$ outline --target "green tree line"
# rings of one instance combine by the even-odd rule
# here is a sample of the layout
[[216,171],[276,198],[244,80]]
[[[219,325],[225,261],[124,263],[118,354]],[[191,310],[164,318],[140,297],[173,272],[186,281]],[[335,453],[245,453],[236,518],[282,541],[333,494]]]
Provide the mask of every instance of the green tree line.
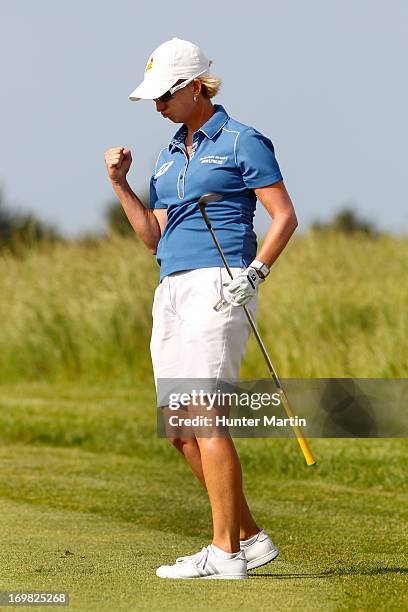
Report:
[[[3,195],[0,191],[0,250],[6,249],[12,252],[17,253],[40,242],[61,242],[65,240],[59,228],[40,218],[33,213],[26,213],[17,211],[11,206],[5,203]],[[331,221],[324,223],[316,221],[310,227],[316,231],[334,231],[346,234],[361,232],[371,237],[378,236],[378,232],[373,224],[361,218],[353,207],[345,206],[336,213]],[[85,238],[102,239],[107,238],[114,233],[123,236],[134,234],[134,232],[119,202],[111,201],[105,206],[104,217],[106,231],[104,235],[94,236],[88,233]],[[141,199],[147,207],[148,197],[145,193]]]

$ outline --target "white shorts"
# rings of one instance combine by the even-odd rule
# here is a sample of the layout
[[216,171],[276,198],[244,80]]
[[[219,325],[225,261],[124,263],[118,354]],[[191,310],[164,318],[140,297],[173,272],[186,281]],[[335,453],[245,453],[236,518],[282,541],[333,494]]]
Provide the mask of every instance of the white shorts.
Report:
[[[225,269],[220,267],[211,267],[173,273],[163,279],[155,291],[152,313],[153,317],[153,327],[150,347],[155,380],[162,378],[192,378],[227,379],[239,377],[240,366],[251,329],[242,307],[227,305],[217,313],[213,307],[222,297],[222,283],[231,279]],[[248,303],[248,307],[255,321],[258,307],[258,295]],[[234,277],[244,268],[231,268]]]

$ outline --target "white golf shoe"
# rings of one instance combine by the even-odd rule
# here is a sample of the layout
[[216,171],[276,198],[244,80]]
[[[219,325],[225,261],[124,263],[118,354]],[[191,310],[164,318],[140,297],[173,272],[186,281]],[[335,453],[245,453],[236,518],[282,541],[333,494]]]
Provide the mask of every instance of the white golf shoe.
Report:
[[182,579],[247,579],[247,563],[245,555],[242,550],[232,558],[228,559],[223,558],[217,555],[212,545],[203,548],[199,553],[183,558],[183,560],[178,559],[174,565],[169,566],[163,565],[156,570],[156,575],[161,578]]
[[[270,562],[278,556],[279,552],[266,532],[262,529],[259,533],[247,540],[244,540],[240,542],[241,549],[245,554],[247,561],[247,570],[254,569]],[[192,555],[180,557],[176,559],[176,563],[182,563],[188,560],[194,559],[201,554],[201,551]]]
[[278,556],[279,552],[266,532],[262,529],[258,534],[249,539],[240,542],[241,550],[244,551],[247,559],[247,569],[250,570],[264,565],[270,562]]

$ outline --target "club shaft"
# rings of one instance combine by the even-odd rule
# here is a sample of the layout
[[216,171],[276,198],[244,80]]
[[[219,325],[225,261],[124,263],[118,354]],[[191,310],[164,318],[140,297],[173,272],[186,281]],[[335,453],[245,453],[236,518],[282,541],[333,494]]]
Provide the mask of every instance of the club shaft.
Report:
[[[278,390],[281,402],[289,418],[294,418],[295,415],[289,401],[274,367],[251,314],[245,304],[243,308],[249,323],[264,357],[270,374],[273,379]],[[303,433],[301,428],[297,425],[291,425],[308,467],[316,464],[316,460],[312,452],[308,442]],[[203,206],[199,206],[202,214],[225,267],[229,275],[233,280],[233,275],[216,236]]]

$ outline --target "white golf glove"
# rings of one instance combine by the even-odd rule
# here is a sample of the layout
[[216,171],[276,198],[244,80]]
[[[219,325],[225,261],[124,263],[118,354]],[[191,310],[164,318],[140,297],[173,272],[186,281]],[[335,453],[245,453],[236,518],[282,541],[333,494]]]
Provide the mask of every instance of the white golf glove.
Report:
[[254,268],[248,267],[235,278],[231,281],[223,282],[224,292],[224,300],[230,304],[237,306],[245,305],[255,296],[258,285],[265,279],[261,279],[257,272]]

